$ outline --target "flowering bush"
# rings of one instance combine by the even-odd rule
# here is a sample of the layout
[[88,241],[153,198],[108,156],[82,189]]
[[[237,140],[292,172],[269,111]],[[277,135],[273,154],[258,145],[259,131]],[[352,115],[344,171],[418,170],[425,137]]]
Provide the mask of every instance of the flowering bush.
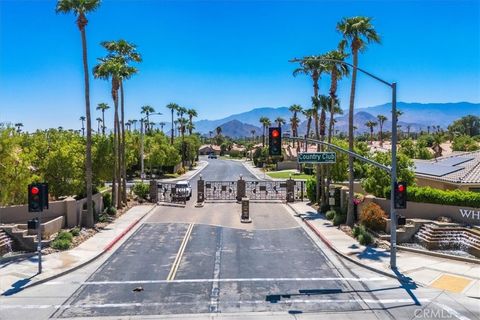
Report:
[[357,205],[358,205],[364,201],[364,196],[361,194],[354,194],[353,201],[354,204]]

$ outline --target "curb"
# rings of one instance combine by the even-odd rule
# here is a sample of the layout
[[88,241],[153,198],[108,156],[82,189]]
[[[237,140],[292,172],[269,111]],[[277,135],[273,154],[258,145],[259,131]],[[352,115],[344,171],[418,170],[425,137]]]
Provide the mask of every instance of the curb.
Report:
[[[367,265],[345,254],[339,250],[323,235],[322,235],[314,225],[304,218],[302,216],[302,220],[330,249],[343,258],[355,264],[365,268],[369,270],[383,275],[397,280],[402,283],[409,283],[404,280],[396,276],[384,271]],[[287,203],[287,204],[297,215],[301,215],[291,204]]]
[[62,272],[58,274],[50,276],[50,277],[33,282],[24,287],[19,289],[17,292],[22,291],[25,289],[44,283],[62,276],[72,272],[81,268],[94,261],[100,257],[104,254],[127,233],[139,222],[147,215],[156,208],[156,204],[154,206],[139,218],[128,226],[120,235],[115,238],[99,253],[93,257],[82,263],[76,266]]
[[265,178],[260,177],[257,173],[246,165],[247,161],[243,162],[242,163],[242,164],[247,170],[248,171],[254,176],[255,176],[256,179],[261,180],[271,180],[271,178],[267,175],[265,175]]

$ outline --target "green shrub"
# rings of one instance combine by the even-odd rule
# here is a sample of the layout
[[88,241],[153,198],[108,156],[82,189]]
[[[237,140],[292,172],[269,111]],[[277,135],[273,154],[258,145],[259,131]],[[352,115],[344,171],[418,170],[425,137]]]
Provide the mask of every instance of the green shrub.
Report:
[[134,194],[141,198],[146,199],[148,194],[149,194],[149,185],[144,183],[140,183],[137,183],[134,185],[132,190]]
[[[480,207],[480,193],[468,191],[454,190],[444,190],[436,189],[429,187],[419,187],[409,186],[407,189],[407,199],[408,201],[448,205],[459,206],[464,206],[476,208]],[[389,199],[390,197],[390,188],[388,188],[385,193],[386,198]]]
[[455,151],[474,151],[479,149],[478,143],[471,137],[467,135],[463,135],[461,136],[455,137],[452,144],[452,150]]
[[58,250],[65,250],[69,249],[71,245],[71,241],[70,241],[67,239],[55,239],[55,240],[51,242],[51,247]]
[[71,241],[73,238],[73,234],[67,231],[60,231],[57,236],[55,240],[59,239],[62,240],[67,240],[71,242]]
[[358,240],[361,245],[369,245],[373,243],[373,237],[369,232],[365,232],[360,234],[359,233]]
[[316,199],[316,181],[314,177],[311,177],[307,180],[306,184],[307,198],[308,198],[310,202],[314,203]]
[[115,215],[116,213],[117,212],[115,207],[109,206],[111,207],[107,207],[105,210],[105,214],[106,213],[109,215]]
[[362,228],[364,231],[364,227],[360,225],[355,225],[353,229],[352,230],[352,234],[354,238],[358,238],[358,237],[362,232]]
[[178,169],[177,169],[176,173],[178,174],[176,175],[181,175],[185,174],[186,171],[185,168],[181,167]]
[[342,213],[336,212],[333,219],[333,225],[336,226],[341,225],[339,224],[344,224],[346,221],[346,215]]
[[80,228],[76,227],[74,227],[74,228],[70,230],[70,232],[72,235],[73,236],[78,236],[80,233]]
[[108,208],[112,206],[112,197],[111,193],[104,193],[103,196],[103,208]]
[[334,219],[335,214],[336,214],[335,210],[330,210],[326,212],[326,217],[329,221],[330,220]]
[[320,212],[326,212],[330,210],[330,205],[328,204],[322,204],[320,207]]
[[361,224],[368,228],[372,230],[379,231],[385,229],[385,220],[384,220],[387,216],[383,209],[376,203],[370,202],[362,208],[359,219]]
[[108,215],[104,214],[103,214],[99,216],[98,221],[101,222],[107,222],[108,220]]

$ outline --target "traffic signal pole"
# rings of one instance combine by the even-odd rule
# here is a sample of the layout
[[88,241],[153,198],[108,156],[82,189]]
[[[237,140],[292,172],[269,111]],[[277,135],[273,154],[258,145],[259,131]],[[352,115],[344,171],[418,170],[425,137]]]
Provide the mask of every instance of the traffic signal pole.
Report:
[[38,274],[41,274],[42,272],[42,255],[41,251],[42,249],[42,245],[41,240],[42,242],[41,231],[41,213],[39,213],[37,219],[38,223],[37,234],[37,245],[38,263]]
[[396,228],[397,224],[396,217],[394,201],[395,201],[395,192],[397,176],[397,160],[396,156],[397,150],[397,120],[396,97],[396,84],[395,82],[391,84],[392,92],[392,126],[391,130],[392,134],[392,143],[391,150],[392,154],[391,179],[391,185],[390,218],[390,265],[391,269],[397,269],[396,262],[396,242]]

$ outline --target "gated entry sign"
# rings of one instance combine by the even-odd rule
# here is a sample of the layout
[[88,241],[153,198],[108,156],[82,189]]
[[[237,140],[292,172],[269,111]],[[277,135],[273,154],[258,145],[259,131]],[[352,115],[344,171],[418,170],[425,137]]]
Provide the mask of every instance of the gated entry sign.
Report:
[[298,162],[301,163],[335,163],[336,161],[336,153],[334,152],[314,152],[312,153],[299,153],[298,158]]

